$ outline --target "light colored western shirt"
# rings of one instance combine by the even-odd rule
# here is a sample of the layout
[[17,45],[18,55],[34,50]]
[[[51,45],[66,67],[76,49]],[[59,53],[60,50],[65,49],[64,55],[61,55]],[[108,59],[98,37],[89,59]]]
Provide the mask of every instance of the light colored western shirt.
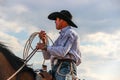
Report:
[[63,28],[60,33],[60,35],[57,40],[56,40],[52,46],[48,46],[47,49],[47,51],[43,51],[43,55],[45,59],[51,59],[51,62],[55,61],[54,60],[54,58],[61,59],[74,59],[72,60],[76,61],[76,65],[78,66],[81,62],[81,56],[80,47],[79,49],[80,45],[79,40],[80,42],[78,34],[73,30],[71,26],[66,26],[68,27]]

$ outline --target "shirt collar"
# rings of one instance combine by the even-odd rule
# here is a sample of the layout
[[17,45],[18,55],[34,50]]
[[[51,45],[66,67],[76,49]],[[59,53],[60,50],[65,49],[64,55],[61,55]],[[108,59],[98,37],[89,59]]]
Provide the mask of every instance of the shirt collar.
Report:
[[63,28],[60,32],[61,35],[65,33],[68,29],[71,29],[71,26],[66,26],[68,27]]

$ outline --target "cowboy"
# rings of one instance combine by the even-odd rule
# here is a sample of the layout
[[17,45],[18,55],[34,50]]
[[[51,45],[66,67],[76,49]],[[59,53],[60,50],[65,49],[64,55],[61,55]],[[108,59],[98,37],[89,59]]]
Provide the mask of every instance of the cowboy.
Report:
[[[79,39],[79,37],[75,30],[72,28],[77,28],[76,24],[72,21],[72,17],[71,13],[67,10],[63,10],[59,12],[54,12],[49,15],[48,14],[48,19],[53,20],[55,20],[56,28],[58,30],[60,30],[60,34],[58,38],[56,40],[52,46],[48,46],[46,45],[47,43],[47,39],[46,32],[44,31],[40,31],[39,35],[40,39],[44,42],[42,43],[38,43],[36,47],[36,48],[41,49],[43,53],[44,59],[50,59],[51,61],[52,71],[51,69],[52,74],[55,79],[56,80],[68,80],[65,78],[69,77],[66,75],[71,75],[73,79],[74,78],[77,74],[76,66],[78,66],[81,62],[81,54],[79,46],[80,46]],[[74,77],[73,76],[74,74]]]

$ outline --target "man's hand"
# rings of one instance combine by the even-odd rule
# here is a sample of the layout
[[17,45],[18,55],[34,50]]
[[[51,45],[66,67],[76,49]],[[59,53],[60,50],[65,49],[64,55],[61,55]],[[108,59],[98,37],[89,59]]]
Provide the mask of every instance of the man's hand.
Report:
[[37,43],[36,49],[45,50],[46,47],[44,43]]
[[39,34],[39,38],[41,39],[44,44],[47,44],[47,37],[46,32],[41,30]]

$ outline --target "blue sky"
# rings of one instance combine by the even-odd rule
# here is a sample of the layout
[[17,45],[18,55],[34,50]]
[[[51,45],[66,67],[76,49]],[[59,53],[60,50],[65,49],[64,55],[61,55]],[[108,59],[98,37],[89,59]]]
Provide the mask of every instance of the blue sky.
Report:
[[[71,12],[73,16],[73,21],[80,27],[76,29],[75,29],[78,33],[80,37],[80,45],[82,56],[82,62],[80,66],[78,66],[78,76],[80,79],[93,80],[119,80],[120,78],[120,58],[119,60],[120,54],[119,55],[120,49],[120,4],[119,6],[120,2],[119,0],[63,0],[65,1],[57,0],[7,0],[0,0],[0,41],[5,43],[10,46],[10,49],[18,56],[22,58],[22,52],[26,41],[30,35],[34,32],[40,31],[41,30],[45,30],[50,37],[51,37],[53,41],[59,36],[58,32],[60,32],[55,29],[55,26],[54,21],[51,21],[47,19],[47,17],[51,12],[58,11],[65,9],[70,11]],[[32,64],[34,69],[40,68],[42,63],[43,58],[41,53],[36,53],[35,55],[29,63]],[[50,69],[50,64],[48,60],[46,63],[49,67]]]

